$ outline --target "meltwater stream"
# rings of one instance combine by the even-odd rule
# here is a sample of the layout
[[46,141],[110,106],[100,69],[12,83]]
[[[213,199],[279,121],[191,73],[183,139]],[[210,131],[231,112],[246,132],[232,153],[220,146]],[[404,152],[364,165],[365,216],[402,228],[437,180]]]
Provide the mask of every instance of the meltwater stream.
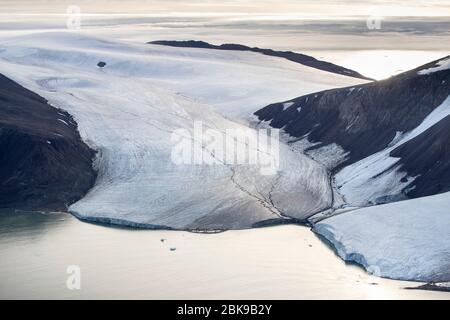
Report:
[[[172,231],[156,231],[121,229],[107,227],[81,222],[67,214],[49,214],[10,212],[2,212],[0,216],[0,298],[59,299],[95,298],[106,299],[330,299],[450,299],[450,293],[429,292],[403,289],[418,284],[377,278],[366,273],[359,267],[345,264],[306,227],[292,225],[206,235]],[[72,265],[79,266],[81,270],[81,290],[68,290],[66,284],[68,276],[67,268]]]

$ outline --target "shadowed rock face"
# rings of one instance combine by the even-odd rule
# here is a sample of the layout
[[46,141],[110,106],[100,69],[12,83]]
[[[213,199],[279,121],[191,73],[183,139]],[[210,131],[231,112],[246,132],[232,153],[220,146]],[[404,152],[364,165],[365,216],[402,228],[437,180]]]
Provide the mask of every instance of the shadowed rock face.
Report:
[[243,51],[247,51],[259,53],[269,56],[284,58],[290,61],[321,70],[356,78],[368,80],[373,80],[362,75],[355,71],[324,61],[318,60],[310,56],[289,51],[277,51],[270,49],[263,49],[255,47],[249,47],[244,45],[234,44],[213,45],[203,41],[196,41],[192,40],[188,41],[167,41],[161,40],[157,41],[149,42],[149,44],[165,45],[166,46],[188,48],[196,48],[220,50]]
[[336,143],[351,152],[348,159],[340,166],[348,165],[386,148],[392,141],[398,132],[406,132],[415,128],[437,107],[450,95],[450,71],[443,71],[421,76],[417,74],[418,70],[426,69],[436,64],[432,63],[423,67],[386,80],[347,88],[331,90],[305,96],[292,100],[293,104],[284,110],[284,103],[271,104],[255,113],[260,120],[269,121],[273,127],[282,128],[293,137],[302,137],[308,134],[310,142],[319,142],[323,145]]
[[[333,143],[340,145],[344,150],[350,152],[346,160],[333,169],[334,172],[384,149],[392,142],[398,132],[408,132],[420,125],[426,117],[450,96],[450,69],[419,76],[418,72],[436,66],[438,60],[419,68],[382,81],[346,88],[326,91],[297,98],[292,100],[293,104],[286,108],[284,103],[271,104],[255,113],[261,121],[269,121],[273,127],[282,128],[291,135],[299,138],[308,136],[309,141],[319,143],[313,149]],[[448,171],[450,163],[449,146],[450,120],[446,118],[414,139],[391,152],[392,157],[401,157],[401,169],[413,177],[420,175],[411,186],[416,188],[408,192],[408,196],[417,197],[450,191],[450,178]]]
[[92,163],[95,152],[82,142],[77,129],[77,125],[69,114],[50,106],[45,99],[22,87],[0,74],[0,208],[10,208],[47,211],[56,210],[65,210],[68,206],[83,197],[95,182],[96,174],[92,167]]
[[401,158],[399,163],[402,171],[406,171],[412,177],[417,177],[411,186],[415,186],[407,195],[413,198],[432,195],[450,191],[450,116],[448,116],[415,138],[403,144],[391,152],[389,156]]

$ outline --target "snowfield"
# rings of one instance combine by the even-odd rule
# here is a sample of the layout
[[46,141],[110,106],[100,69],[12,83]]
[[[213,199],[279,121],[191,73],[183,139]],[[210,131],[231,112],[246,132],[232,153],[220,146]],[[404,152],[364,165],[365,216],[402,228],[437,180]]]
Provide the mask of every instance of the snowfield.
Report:
[[354,261],[364,266],[368,271],[380,276],[397,279],[408,280],[443,282],[450,281],[450,193],[361,209],[341,214],[322,221],[315,226],[314,231],[330,241],[336,249],[339,256],[348,261]]
[[[330,206],[332,197],[326,170],[315,162],[292,151],[285,144],[280,144],[280,169],[276,175],[261,175],[261,167],[252,165],[177,165],[171,159],[173,131],[184,129],[192,133],[194,121],[201,121],[204,127],[222,132],[232,128],[248,129],[243,125],[226,118],[244,120],[260,107],[281,98],[285,100],[294,95],[354,83],[361,80],[326,73],[286,61],[250,53],[222,52],[197,49],[179,49],[157,46],[108,41],[70,32],[57,32],[22,36],[2,41],[0,49],[0,69],[2,73],[45,98],[53,105],[69,111],[78,123],[81,136],[99,154],[96,164],[99,174],[95,187],[81,200],[69,208],[80,219],[153,228],[198,229],[239,229],[252,227],[261,222],[291,217],[303,219]],[[191,141],[201,144],[203,157],[212,156],[204,141]],[[100,60],[108,64],[102,70],[96,66]]]
[[[75,68],[81,63],[91,68],[101,61],[106,62],[105,72],[109,75],[126,76],[136,79],[144,79],[149,83],[212,106],[228,118],[239,120],[245,119],[261,108],[273,102],[287,100],[296,96],[339,87],[344,87],[364,83],[364,80],[338,75],[308,67],[279,58],[266,56],[257,53],[188,48],[175,48],[157,45],[123,42],[101,39],[75,32],[51,32],[7,38],[0,45],[0,51],[8,46],[8,52],[1,53],[0,57],[4,58],[13,55],[15,61],[26,62],[32,52],[41,58],[34,60],[43,63],[52,61],[59,64],[61,68]],[[81,81],[73,77],[69,81]]]

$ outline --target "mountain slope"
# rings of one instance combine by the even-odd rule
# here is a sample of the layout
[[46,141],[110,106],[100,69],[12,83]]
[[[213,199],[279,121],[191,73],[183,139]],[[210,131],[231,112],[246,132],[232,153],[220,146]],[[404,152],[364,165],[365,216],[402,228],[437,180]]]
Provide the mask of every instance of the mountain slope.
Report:
[[[336,189],[334,208],[315,217],[314,231],[326,238],[335,247],[338,254],[345,260],[359,263],[370,272],[380,276],[406,280],[429,281],[450,281],[450,241],[449,236],[450,178],[449,174],[450,162],[449,142],[450,138],[450,71],[447,57],[387,80],[348,88],[325,91],[281,103],[273,104],[257,112],[258,119],[287,132],[292,147],[325,164],[331,170],[333,183]],[[355,210],[355,206],[369,207]]]
[[[324,147],[336,145],[341,149],[341,159],[330,168],[336,175],[338,185],[350,204],[363,205],[372,202],[386,202],[404,194],[409,197],[418,197],[448,191],[447,175],[424,175],[435,162],[441,168],[435,173],[444,171],[450,160],[446,146],[447,132],[441,128],[446,126],[442,124],[437,128],[431,128],[448,115],[447,99],[450,95],[450,70],[421,74],[422,70],[427,70],[437,65],[441,61],[437,61],[387,80],[346,88],[326,91],[301,97],[288,102],[272,104],[255,113],[260,121],[269,121],[273,127],[280,128],[298,140],[307,139],[311,146],[306,151],[319,156]],[[414,156],[416,144],[410,143],[401,147],[401,145],[419,134],[415,141],[421,141],[420,153],[434,155],[414,162],[408,161]],[[430,136],[435,136],[440,133],[440,142],[428,143]],[[411,134],[420,125],[421,130]],[[360,193],[354,196],[354,192]]]
[[259,53],[264,55],[283,58],[293,62],[321,70],[342,75],[365,80],[373,80],[362,75],[355,71],[324,61],[318,60],[310,56],[289,51],[277,51],[270,49],[263,49],[255,47],[249,47],[244,45],[234,44],[223,44],[219,46],[210,44],[202,41],[170,41],[161,40],[149,42],[153,44],[183,48],[196,48],[235,51],[247,51]]
[[418,136],[399,146],[390,153],[390,157],[400,158],[399,165],[402,171],[406,171],[410,176],[417,177],[412,184],[413,188],[407,194],[413,198],[432,195],[450,191],[450,161],[446,160],[450,158],[450,115],[449,115]]
[[96,175],[92,167],[94,151],[90,149],[82,142],[77,129],[77,125],[69,114],[48,105],[46,100],[24,88],[0,74],[0,208],[9,208],[46,211],[53,210],[67,210],[68,206],[82,198],[93,185]]

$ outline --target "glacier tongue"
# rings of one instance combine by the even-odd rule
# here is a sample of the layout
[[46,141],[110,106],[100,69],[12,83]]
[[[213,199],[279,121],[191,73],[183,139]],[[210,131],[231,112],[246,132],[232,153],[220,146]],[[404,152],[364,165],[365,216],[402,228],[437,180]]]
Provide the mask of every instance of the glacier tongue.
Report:
[[[170,79],[155,81],[155,75],[167,74],[165,68],[169,62],[171,70],[178,64],[181,70],[200,68],[205,62],[220,67],[224,62],[223,53],[218,57],[202,54],[198,56],[182,56],[178,49],[174,54],[169,47],[155,53],[145,45],[130,45],[99,40],[77,34],[51,33],[13,39],[4,43],[0,64],[3,73],[46,98],[53,104],[71,113],[78,123],[81,136],[90,146],[99,151],[96,163],[99,174],[95,187],[80,201],[69,207],[76,216],[88,220],[147,227],[182,229],[235,229],[248,228],[267,220],[292,218],[303,219],[330,206],[332,197],[326,170],[313,161],[292,151],[284,144],[280,144],[280,169],[276,175],[261,175],[260,167],[252,165],[176,165],[171,160],[172,143],[171,136],[175,130],[184,129],[191,132],[195,121],[201,121],[205,127],[223,131],[233,128],[248,128],[225,118],[210,107],[172,91],[178,82],[187,83],[189,79],[175,75]],[[228,63],[223,68],[235,67],[236,73],[244,65],[251,65],[251,71],[258,70],[255,75],[268,71],[265,57],[259,67],[253,55],[240,54],[236,64]],[[272,65],[274,79],[287,76]],[[96,67],[98,61],[107,61],[107,66],[102,69]],[[298,77],[300,69],[289,74]]]
[[345,260],[357,262],[376,275],[395,279],[408,280],[442,282],[450,280],[450,193],[366,208],[344,213],[319,222],[313,230],[328,239],[335,247],[339,255]]

